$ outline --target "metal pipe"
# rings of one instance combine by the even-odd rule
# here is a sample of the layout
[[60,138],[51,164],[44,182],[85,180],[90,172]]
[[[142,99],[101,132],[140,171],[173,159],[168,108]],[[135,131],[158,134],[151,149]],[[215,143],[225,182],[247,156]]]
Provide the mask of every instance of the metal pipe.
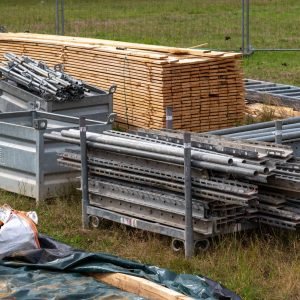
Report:
[[[254,132],[246,135],[237,136],[233,137],[231,137],[229,138],[236,139],[243,139],[247,140],[247,139],[260,137],[267,136],[272,136],[276,134],[276,129],[274,128],[270,128],[273,130],[269,130],[265,132],[257,133]],[[295,127],[297,128],[294,128],[282,130],[283,133],[299,132],[300,135],[300,127]]]
[[251,169],[257,171],[259,173],[265,174],[269,174],[270,172],[269,168],[265,166],[257,165],[255,165],[244,163],[237,162],[239,163],[234,163],[234,167],[235,166],[247,169]]
[[56,10],[55,25],[55,29],[56,35],[59,35],[59,0],[56,0]]
[[[183,165],[184,161],[183,158],[167,155],[138,150],[134,149],[102,144],[95,142],[87,141],[87,145],[90,147],[103,150],[135,156],[166,162],[176,164]],[[224,172],[228,174],[238,175],[243,176],[258,176],[258,171],[250,169],[252,170],[246,168],[248,164],[244,164],[240,167],[227,165],[221,165],[208,162],[191,160],[193,161],[191,163],[193,168],[207,169],[213,171]],[[75,138],[71,138],[58,135],[54,132],[50,134],[44,134],[45,138],[57,140],[68,143],[79,144],[79,140]]]
[[[247,137],[248,133],[249,135],[263,133],[274,131],[275,128],[273,127],[266,127],[266,128],[254,130],[245,131],[237,133],[229,134],[225,136],[229,138],[233,138],[235,137],[243,139],[245,135]],[[282,126],[282,130],[297,128],[300,128],[300,121],[299,123],[291,124]]]
[[250,170],[245,168],[233,166],[228,166],[215,164],[207,162],[196,161],[192,161],[192,166],[215,171],[221,172],[229,174],[245,176],[258,176],[258,172],[255,170]]
[[241,50],[244,55],[245,53],[245,22],[244,18],[245,14],[245,0],[241,0],[242,8],[242,19],[241,23],[242,33],[242,43]]
[[246,54],[250,54],[251,50],[250,49],[250,8],[249,1],[251,0],[246,0]]
[[61,35],[64,35],[64,0],[61,0]]
[[[298,131],[294,132],[291,132],[287,133],[283,132],[282,137],[283,142],[284,140],[295,139],[300,138],[300,132]],[[271,142],[275,142],[275,135],[272,136],[270,135],[266,136],[254,138],[256,137],[248,139],[250,140],[257,141]]]
[[[182,157],[183,155],[181,148],[174,147],[158,144],[147,142],[143,142],[141,141],[138,143],[134,141],[123,138],[112,136],[107,136],[102,134],[88,133],[87,136],[87,140],[96,142],[98,143],[119,146],[127,148],[132,148],[138,150],[146,151],[164,154],[174,156]],[[230,157],[222,156],[215,154],[202,153],[199,151],[192,151],[192,160],[202,160],[210,162],[223,164],[227,164],[231,165],[233,163],[233,159]],[[79,138],[79,133],[74,131],[70,131],[62,130],[61,134],[68,137],[75,138]]]
[[266,49],[261,48],[259,49],[254,49],[254,51],[275,51],[273,52],[278,51],[300,51],[300,48],[289,48],[291,49],[287,48],[264,48]]
[[[248,125],[237,127],[228,128],[214,131],[207,132],[207,134],[220,135],[225,135],[247,131],[258,129],[267,128],[273,126],[271,127],[275,127],[275,121],[267,121],[269,122],[257,123]],[[299,122],[300,122],[300,117],[296,117],[292,118],[288,118],[283,120],[283,125],[293,124]]]
[[185,257],[190,259],[193,255],[194,249],[193,226],[193,215],[192,200],[191,177],[191,133],[185,132],[183,136],[184,146],[184,184],[185,206]]

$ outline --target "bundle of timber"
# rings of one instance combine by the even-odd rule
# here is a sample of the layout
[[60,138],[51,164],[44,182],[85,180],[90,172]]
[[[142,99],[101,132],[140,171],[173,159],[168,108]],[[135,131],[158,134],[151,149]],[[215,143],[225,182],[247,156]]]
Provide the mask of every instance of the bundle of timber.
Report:
[[97,86],[109,88],[113,82],[119,86],[114,98],[114,110],[118,115],[119,124],[126,127],[165,128],[165,124],[167,107],[172,109],[173,119],[173,128],[195,131],[204,131],[233,126],[242,121],[245,107],[242,75],[240,65],[240,55],[236,53],[229,53],[190,49],[146,45],[93,39],[18,33],[19,34],[4,33],[0,35],[0,60],[3,60],[3,54],[7,52],[13,52],[17,54],[28,55],[36,59],[43,60],[51,66],[61,62],[69,74]]

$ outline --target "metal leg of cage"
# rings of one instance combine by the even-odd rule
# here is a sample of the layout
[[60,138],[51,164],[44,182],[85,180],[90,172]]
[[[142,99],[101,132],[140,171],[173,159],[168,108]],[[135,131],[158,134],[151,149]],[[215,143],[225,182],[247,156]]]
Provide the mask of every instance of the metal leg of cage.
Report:
[[193,225],[192,201],[191,180],[191,134],[187,132],[183,133],[184,151],[184,183],[185,205],[185,258],[191,258],[194,253],[194,248]]
[[81,169],[81,178],[82,200],[82,225],[83,229],[87,229],[88,227],[88,221],[87,208],[89,204],[89,200],[88,181],[88,170],[87,153],[86,132],[86,124],[85,117],[80,117],[79,123],[80,129],[80,137]]
[[173,129],[173,111],[172,107],[166,107],[166,129]]
[[275,143],[278,144],[282,144],[282,121],[280,120],[276,120],[275,123]]

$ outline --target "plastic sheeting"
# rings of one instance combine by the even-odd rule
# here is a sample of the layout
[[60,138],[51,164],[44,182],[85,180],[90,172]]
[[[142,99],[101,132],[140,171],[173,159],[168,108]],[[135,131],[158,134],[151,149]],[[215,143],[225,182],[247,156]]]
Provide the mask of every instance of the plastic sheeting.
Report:
[[109,299],[113,295],[113,299],[143,299],[143,298],[127,293],[121,291],[98,282],[90,277],[84,276],[84,273],[93,273],[116,272],[139,276],[168,287],[174,290],[194,298],[199,299],[241,300],[241,298],[232,292],[223,287],[219,284],[205,277],[185,274],[177,274],[168,270],[120,258],[112,255],[101,253],[92,253],[75,250],[67,245],[57,242],[50,238],[45,236],[40,236],[41,249],[28,250],[17,252],[1,261],[0,262],[0,294],[2,297],[15,297],[15,299]]

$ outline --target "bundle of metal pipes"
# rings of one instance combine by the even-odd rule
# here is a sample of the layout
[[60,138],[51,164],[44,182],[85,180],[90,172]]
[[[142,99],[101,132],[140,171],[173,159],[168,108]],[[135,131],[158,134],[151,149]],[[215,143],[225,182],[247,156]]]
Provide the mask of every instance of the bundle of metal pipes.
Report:
[[[237,143],[227,139],[211,136],[200,136],[192,134],[191,147],[191,184],[193,216],[193,228],[198,240],[205,237],[244,229],[259,221],[281,227],[296,229],[300,223],[300,216],[299,205],[292,196],[288,199],[281,199],[279,206],[273,200],[267,188],[277,184],[277,175],[280,170],[279,165],[285,166],[287,160],[292,157],[292,150],[286,146],[276,146],[265,143],[241,142]],[[87,162],[89,171],[88,186],[90,201],[92,205],[113,212],[157,223],[174,228],[183,229],[185,225],[184,174],[184,149],[182,133],[170,131],[139,130],[131,133],[124,133],[113,131],[86,134]],[[80,134],[78,130],[71,129],[47,134],[44,137],[80,145]],[[58,159],[61,165],[81,169],[81,156],[79,151],[66,150]],[[292,179],[288,185],[295,185]]]
[[63,102],[70,101],[77,101],[83,98],[85,91],[88,91],[80,80],[75,79],[63,72],[63,65],[56,65],[54,69],[50,68],[44,63],[40,61],[36,61],[26,56],[18,56],[12,53],[8,53],[3,56],[8,60],[0,67],[0,71],[5,78],[12,81],[44,98],[47,101]]
[[273,121],[251,124],[249,125],[230,128],[214,131],[207,132],[209,133],[207,134],[220,135],[233,139],[243,139],[256,141],[275,142],[276,138],[280,135],[282,141],[287,141],[295,139],[300,139],[300,117],[296,117],[294,118],[290,118],[279,121]]
[[[234,140],[227,137],[192,133],[192,146],[197,146],[206,149],[213,150],[218,153],[229,153],[235,157],[243,158],[245,163],[249,165],[257,163],[262,168],[269,168],[264,173],[254,177],[235,175],[235,178],[241,182],[255,184],[257,187],[257,201],[255,205],[249,205],[256,210],[251,211],[253,219],[253,221],[289,229],[295,229],[299,227],[300,223],[300,162],[294,157],[292,148],[289,146],[271,143],[242,140]],[[176,143],[182,143],[182,134],[174,131],[137,130],[139,135]],[[220,173],[217,175],[223,177],[224,175]]]

